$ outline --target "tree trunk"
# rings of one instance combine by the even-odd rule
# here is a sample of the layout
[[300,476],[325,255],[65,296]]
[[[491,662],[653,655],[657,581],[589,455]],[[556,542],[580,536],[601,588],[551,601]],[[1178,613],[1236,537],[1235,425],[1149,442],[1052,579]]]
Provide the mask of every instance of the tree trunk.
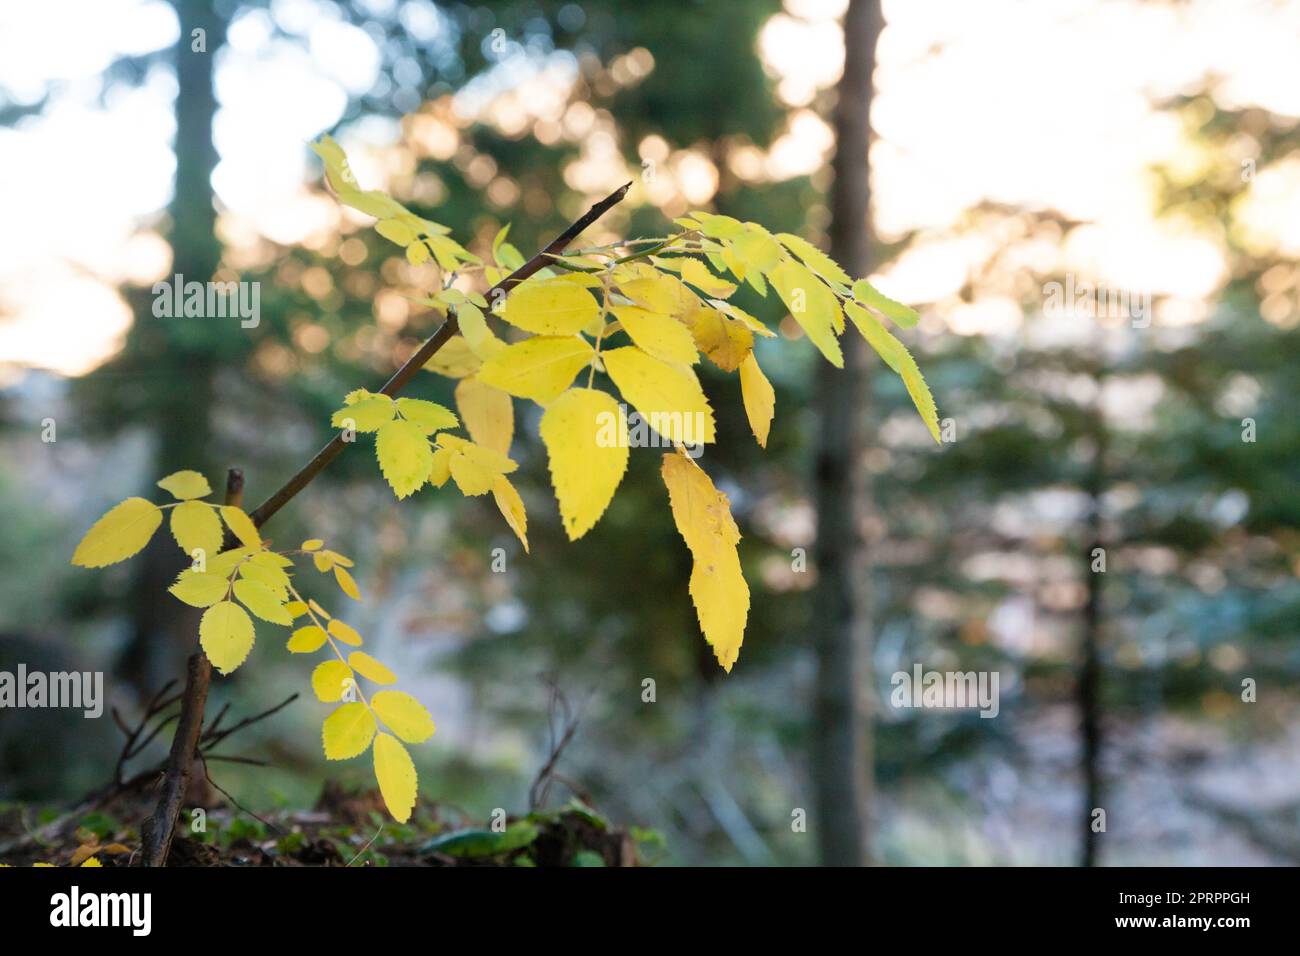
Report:
[[[220,265],[221,245],[216,233],[216,214],[211,178],[219,159],[213,140],[213,123],[217,109],[213,77],[215,57],[225,41],[226,23],[208,0],[173,0],[181,28],[174,59],[177,80],[175,153],[176,161],[175,190],[169,208],[173,269],[186,280],[209,281]],[[145,312],[137,315],[132,335],[147,354],[185,370],[184,385],[157,397],[157,428],[152,475],[157,478],[184,467],[208,472],[215,365],[211,350],[214,332],[210,327],[198,335],[194,325],[207,319],[159,318]],[[147,548],[131,586],[132,637],[119,668],[142,694],[177,674],[198,621],[198,613],[179,602],[158,600],[186,562],[178,561],[173,543],[160,536]],[[203,30],[203,52],[195,50],[194,30]],[[153,388],[174,388],[168,383]]]
[[[811,769],[816,798],[814,823],[822,865],[861,865],[869,861],[872,746],[870,720],[871,682],[871,634],[866,608],[866,547],[860,527],[866,497],[861,465],[867,442],[865,352],[863,340],[851,331],[841,339],[845,362],[843,373],[817,375],[816,403],[820,420],[814,477],[817,524],[815,563],[817,574],[812,623],[817,664],[813,715]],[[837,139],[831,197],[831,253],[854,278],[868,274],[870,250],[868,145],[870,104],[876,44],[883,24],[878,0],[851,0],[844,19],[845,65],[834,116]]]

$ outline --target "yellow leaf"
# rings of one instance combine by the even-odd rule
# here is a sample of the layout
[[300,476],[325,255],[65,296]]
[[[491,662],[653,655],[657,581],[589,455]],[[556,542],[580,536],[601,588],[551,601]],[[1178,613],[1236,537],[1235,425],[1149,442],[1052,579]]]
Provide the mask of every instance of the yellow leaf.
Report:
[[436,487],[441,488],[450,477],[450,463],[454,455],[450,449],[440,447],[434,450],[430,472],[429,481]]
[[604,352],[602,356],[606,369],[623,396],[642,416],[650,428],[667,440],[692,444],[712,442],[716,439],[713,412],[695,375],[687,368],[666,363],[649,355],[634,347],[623,347]]
[[461,493],[467,496],[476,496],[485,494],[492,489],[496,474],[481,463],[463,454],[453,454],[450,460],[450,474]]
[[360,634],[353,627],[336,618],[330,620],[327,625],[329,634],[344,643],[353,646],[360,646],[363,642]]
[[683,320],[689,326],[694,342],[717,367],[727,372],[735,371],[752,351],[753,343],[753,334],[743,322],[736,320],[713,308],[703,307],[691,311]]
[[200,645],[214,666],[223,674],[230,674],[245,660],[254,643],[255,633],[252,621],[243,609],[231,601],[227,600],[210,606],[204,613],[200,621]]
[[313,599],[309,599],[308,604],[310,610],[320,617],[328,621],[331,616],[326,610]]
[[257,528],[251,519],[240,507],[232,505],[223,505],[220,509],[222,518],[242,543],[249,548],[260,549],[262,542]]
[[810,340],[835,367],[843,368],[843,357],[835,331],[837,321],[841,323],[839,301],[831,290],[807,268],[788,257],[770,272],[769,279],[794,318],[808,335]]
[[333,569],[336,580],[340,588],[346,595],[355,600],[361,601],[359,589],[353,578],[347,570],[340,566],[335,566]]
[[512,441],[514,425],[513,403],[509,394],[474,377],[466,377],[457,384],[455,391],[456,404],[468,432],[475,443],[508,456]]
[[326,641],[327,637],[326,632],[317,625],[313,624],[300,627],[294,631],[287,644],[287,649],[293,653],[311,653],[320,649]]
[[192,470],[180,470],[157,482],[157,486],[169,492],[174,497],[181,500],[200,498],[212,493],[211,488],[206,478],[199,472]]
[[541,419],[540,434],[547,449],[549,467],[565,531],[570,540],[577,540],[590,530],[607,508],[626,470],[629,454],[626,421],[613,397],[604,392],[585,388],[576,388],[566,392],[549,405]]
[[486,359],[505,347],[505,343],[496,337],[488,327],[484,313],[473,303],[465,301],[457,305],[456,313],[459,329],[470,349],[480,358]]
[[848,275],[832,258],[807,240],[794,234],[780,233],[776,237],[789,251],[793,253],[812,271],[825,280],[847,286],[852,281]]
[[855,299],[899,325],[905,327],[915,327],[919,317],[915,310],[882,294],[868,280],[862,279],[852,284],[852,292]]
[[846,304],[846,313],[870,345],[881,357],[902,379],[918,411],[935,441],[941,442],[936,405],[932,395],[914,359],[904,345],[896,338],[867,310],[853,301]]
[[353,669],[367,679],[381,685],[393,684],[396,680],[396,675],[387,667],[370,655],[361,651],[354,651],[349,654],[348,661]]
[[427,435],[443,429],[455,428],[459,423],[454,413],[440,404],[429,401],[406,398],[399,398],[396,403],[397,409],[403,418],[415,424]]
[[91,856],[83,861],[80,865],[82,867],[102,867],[102,863],[95,857]]
[[376,715],[400,738],[409,743],[420,743],[432,736],[435,731],[433,720],[427,710],[411,695],[398,691],[381,691],[374,694],[371,700],[371,705]]
[[258,582],[266,586],[273,594],[276,599],[282,603],[288,600],[288,589],[290,585],[290,579],[287,573],[281,567],[257,561],[259,555],[252,558],[240,566],[239,571],[241,578]]
[[258,581],[242,578],[233,584],[233,595],[250,611],[258,617],[267,622],[286,626],[292,625],[293,618],[284,607],[283,603],[269,587]]
[[142,498],[131,497],[115,506],[95,523],[79,543],[71,560],[73,565],[89,568],[103,567],[122,561],[143,549],[163,520],[163,512],[158,506]]
[[425,365],[426,369],[450,378],[460,378],[474,373],[481,367],[482,361],[472,350],[463,336],[457,335],[450,338],[430,359]]
[[301,544],[301,549],[308,552],[318,551],[323,546],[324,542],[322,539],[308,539]]
[[313,563],[317,571],[324,574],[333,568],[335,562],[328,552],[321,551],[312,553]]
[[775,409],[775,391],[761,369],[755,355],[751,352],[740,366],[740,379],[743,403],[751,429],[759,445],[765,449]]
[[479,381],[513,395],[545,403],[551,401],[569,386],[578,372],[587,366],[595,353],[591,345],[577,336],[537,336],[509,345],[483,364],[477,375]]
[[349,759],[365,751],[370,744],[377,730],[375,715],[361,702],[342,703],[323,723],[322,738],[325,757],[331,760]]
[[336,428],[350,428],[359,433],[369,433],[377,431],[381,426],[393,419],[395,410],[393,400],[384,394],[346,405],[332,414],[331,425]]
[[531,279],[515,287],[507,296],[502,314],[504,320],[526,331],[546,335],[563,336],[576,334],[599,315],[599,305],[592,295],[578,284],[560,277],[555,279]]
[[684,454],[668,453],[663,458],[662,474],[669,493],[674,522],[692,554],[693,568],[690,580],[690,591],[702,630],[720,664],[729,672],[737,657],[743,638],[750,600],[748,587],[743,576],[736,547],[740,536],[731,514],[727,497],[716,489],[709,477]]
[[179,575],[176,581],[169,589],[169,593],[186,603],[196,607],[208,607],[225,598],[230,586],[228,579],[223,576],[209,572],[198,572],[191,570],[186,570]]
[[716,276],[699,260],[690,257],[681,259],[681,275],[682,279],[704,292],[708,297],[725,298],[734,293],[737,287],[733,284]]
[[239,547],[226,551],[206,560],[205,571],[227,578],[235,571],[236,567],[251,557],[254,553],[259,553],[257,549],[245,547]]
[[667,315],[651,312],[637,306],[613,306],[611,311],[636,345],[648,354],[668,362],[689,365],[699,360],[691,333],[680,321]]
[[412,759],[402,744],[389,734],[379,733],[375,738],[373,752],[375,773],[382,797],[389,812],[398,823],[405,823],[410,817],[416,803],[418,792],[418,778]]
[[285,603],[285,609],[289,612],[292,617],[296,618],[307,614],[308,605],[304,602],[297,600],[293,600]]
[[507,523],[520,540],[526,553],[528,552],[526,511],[523,502],[516,489],[504,475],[497,475],[494,480],[492,490],[496,504]]
[[324,702],[336,702],[341,700],[346,690],[355,685],[351,669],[341,661],[334,659],[322,662],[315,667],[311,675],[311,685],[318,699]]
[[376,437],[376,452],[381,471],[399,499],[407,497],[420,488],[428,479],[432,462],[432,453],[427,438],[419,426],[407,421],[392,421],[380,428]]
[[189,555],[198,550],[215,556],[220,550],[224,534],[221,522],[212,506],[199,501],[187,500],[176,506],[172,511],[170,522],[171,533],[184,552]]

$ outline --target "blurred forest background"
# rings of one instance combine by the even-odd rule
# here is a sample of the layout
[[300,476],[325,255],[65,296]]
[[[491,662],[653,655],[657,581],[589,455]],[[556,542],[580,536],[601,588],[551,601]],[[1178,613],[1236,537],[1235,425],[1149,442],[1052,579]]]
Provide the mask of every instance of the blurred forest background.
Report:
[[[662,233],[671,217],[702,207],[806,236],[922,314],[905,339],[927,375],[952,439],[935,447],[898,380],[867,355],[842,377],[819,365],[807,343],[758,346],[777,391],[777,415],[766,453],[750,441],[738,389],[702,368],[724,439],[701,462],[733,500],[754,600],[744,650],[730,677],[713,663],[685,592],[689,563],[669,516],[655,452],[633,453],[629,476],[596,531],[572,545],[562,537],[532,408],[517,402],[518,485],[529,507],[532,555],[524,556],[488,501],[429,491],[397,503],[364,451],[348,452],[267,528],[275,541],[318,534],[355,559],[366,601],[352,621],[433,712],[440,731],[418,751],[423,793],[484,821],[496,806],[519,812],[551,746],[561,693],[578,722],[551,800],[572,786],[612,819],[646,829],[664,862],[751,864],[1259,864],[1300,862],[1300,422],[1300,58],[1300,3],[1265,0],[907,0],[700,0],[464,3],[423,0],[8,0],[0,19],[0,668],[105,670],[110,704],[133,716],[193,648],[195,619],[162,591],[177,569],[169,544],[99,574],[68,566],[74,544],[99,513],[177,468],[245,468],[250,505],[272,492],[329,437],[328,414],[351,388],[376,388],[437,324],[435,315],[404,297],[428,292],[433,266],[414,267],[325,193],[307,141],[331,130],[349,151],[362,185],[383,187],[481,252],[502,224],[528,256],[591,202],[632,178],[631,196],[586,234],[590,242]],[[121,742],[108,716],[0,711],[0,800],[66,803],[109,778]],[[221,765],[219,782],[250,808],[311,805],[328,776],[365,784],[369,766],[325,763],[317,735],[320,706],[309,694],[241,738],[240,752],[271,758],[271,770]],[[261,324],[153,317],[151,285],[175,275],[261,282]],[[998,672],[1000,714],[891,708],[890,674],[923,668]],[[307,687],[308,671],[265,634],[251,666],[213,685],[214,700],[249,714]],[[1059,307],[1052,284],[1108,288],[1150,305],[1149,322],[1124,310]],[[791,339],[799,330],[774,300],[743,290],[736,301]],[[409,393],[451,404],[452,382],[429,373]],[[1106,833],[1089,829],[1090,808],[1106,809]],[[506,573],[490,570],[495,547],[509,553]]]

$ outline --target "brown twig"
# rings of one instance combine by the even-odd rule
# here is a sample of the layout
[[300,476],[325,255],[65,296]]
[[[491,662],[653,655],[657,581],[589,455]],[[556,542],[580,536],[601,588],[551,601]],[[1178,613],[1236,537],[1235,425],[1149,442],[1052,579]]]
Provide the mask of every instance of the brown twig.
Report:
[[[153,812],[142,827],[145,866],[153,867],[164,866],[169,853],[181,806],[189,786],[196,749],[203,727],[204,710],[211,678],[212,666],[204,651],[199,650],[188,658],[186,685],[182,700],[178,724],[162,780],[158,801]],[[225,504],[241,505],[244,480],[241,469],[230,468],[227,475]]]

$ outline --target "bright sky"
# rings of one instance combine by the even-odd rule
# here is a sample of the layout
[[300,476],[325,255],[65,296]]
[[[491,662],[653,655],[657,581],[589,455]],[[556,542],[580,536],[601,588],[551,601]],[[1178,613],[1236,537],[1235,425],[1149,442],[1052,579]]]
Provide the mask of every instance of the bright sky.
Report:
[[[1223,271],[1216,238],[1153,222],[1148,165],[1239,160],[1196,156],[1175,121],[1154,111],[1152,99],[1192,88],[1207,72],[1219,76],[1222,99],[1300,117],[1300,1],[1202,0],[1170,6],[1126,0],[887,0],[873,120],[879,139],[873,154],[877,226],[886,238],[918,227],[939,237],[980,200],[1053,208],[1087,223],[1065,252],[1072,267],[1109,284],[1198,299],[1214,293]],[[46,0],[0,5],[0,88],[27,102],[53,80],[61,85],[50,109],[0,133],[0,364],[4,382],[29,365],[80,375],[113,354],[131,320],[113,285],[126,278],[147,283],[168,274],[169,250],[152,230],[170,193],[173,80],[163,68],[137,89],[116,89],[102,106],[98,73],[115,55],[163,48],[178,35],[171,8],[155,0]],[[217,80],[221,107],[215,135],[222,159],[213,181],[225,211],[222,230],[237,243],[261,235],[288,243],[335,228],[337,210],[308,189],[315,174],[303,144],[339,119],[348,94],[368,89],[378,74],[378,57],[365,32],[316,14],[312,0],[277,0],[235,22]],[[564,174],[573,188],[596,193],[626,177],[611,118],[567,97],[578,67],[568,54],[543,55],[510,43],[498,67],[444,109],[423,115],[410,134],[426,154],[445,158],[455,152],[461,126],[476,120],[552,142],[562,137],[582,144],[581,156]],[[807,105],[840,74],[839,0],[789,0],[760,36],[758,49],[791,111],[788,130],[769,152],[739,149],[730,162],[737,175],[775,181],[819,169],[833,144],[828,127]],[[881,284],[906,302],[936,302],[960,289],[990,240],[946,237],[923,243],[895,266]],[[641,195],[671,213],[709,201],[718,179],[709,157],[651,138],[637,148],[664,171]],[[1260,174],[1257,199],[1242,206],[1260,243],[1296,252],[1300,243],[1300,163]],[[398,136],[396,124],[375,121],[355,134],[375,147],[355,163],[360,180],[378,185],[387,170],[382,145]],[[979,305],[943,321],[962,334],[1004,331],[1019,310]],[[647,51],[635,50],[606,66],[608,83],[634,84],[655,66]],[[469,174],[482,182],[487,204],[506,205],[516,198],[488,158]],[[424,5],[408,4],[407,29],[433,37],[441,27]],[[272,19],[302,42],[272,40]]]

